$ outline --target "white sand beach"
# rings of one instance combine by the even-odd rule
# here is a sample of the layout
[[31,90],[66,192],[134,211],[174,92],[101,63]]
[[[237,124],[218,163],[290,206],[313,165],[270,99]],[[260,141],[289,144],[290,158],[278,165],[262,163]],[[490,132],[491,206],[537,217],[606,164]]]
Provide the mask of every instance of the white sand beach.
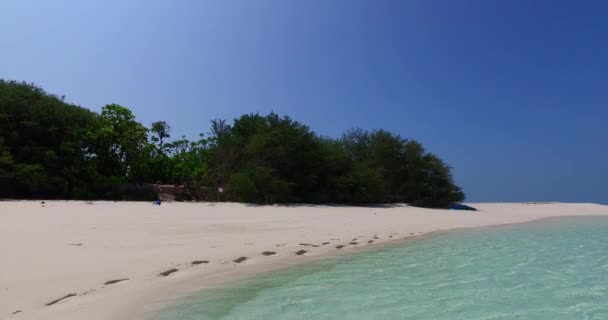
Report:
[[[608,215],[608,206],[589,204],[533,204],[517,203],[473,204],[480,212],[421,209],[405,206],[369,207],[322,206],[252,206],[230,203],[165,203],[161,206],[154,206],[150,203],[122,202],[102,202],[46,201],[44,208],[39,201],[2,201],[0,208],[0,319],[92,320],[107,319],[141,319],[146,313],[178,296],[227,281],[318,257],[330,256],[435,231],[523,222],[557,216]],[[248,258],[240,264],[233,261],[241,257]],[[177,269],[165,277],[159,274]],[[306,250],[302,255],[295,254],[300,250]],[[72,294],[63,300],[52,302]]]

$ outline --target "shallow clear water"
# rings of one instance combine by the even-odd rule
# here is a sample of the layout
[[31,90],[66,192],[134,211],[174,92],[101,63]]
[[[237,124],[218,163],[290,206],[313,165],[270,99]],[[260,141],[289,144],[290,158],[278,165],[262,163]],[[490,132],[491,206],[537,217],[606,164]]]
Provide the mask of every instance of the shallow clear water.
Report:
[[608,319],[608,218],[587,217],[583,218],[562,218],[535,223],[480,229],[457,231],[413,241],[375,251],[292,268],[283,272],[276,272],[261,278],[236,283],[227,288],[206,291],[162,312],[154,318],[159,320],[254,319],[429,319],[437,320],[448,319],[486,320],[507,319]]

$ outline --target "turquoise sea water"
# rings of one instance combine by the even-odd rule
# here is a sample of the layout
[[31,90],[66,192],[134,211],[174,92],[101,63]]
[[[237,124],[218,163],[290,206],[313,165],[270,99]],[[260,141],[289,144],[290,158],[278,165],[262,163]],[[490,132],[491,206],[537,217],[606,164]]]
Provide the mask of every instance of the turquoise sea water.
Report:
[[412,241],[378,250],[296,267],[251,280],[238,282],[226,288],[204,291],[160,313],[154,320],[279,319],[431,319],[435,320],[452,319],[483,320],[512,319],[577,319],[608,319],[608,218],[596,217],[562,218],[527,224],[457,231]]

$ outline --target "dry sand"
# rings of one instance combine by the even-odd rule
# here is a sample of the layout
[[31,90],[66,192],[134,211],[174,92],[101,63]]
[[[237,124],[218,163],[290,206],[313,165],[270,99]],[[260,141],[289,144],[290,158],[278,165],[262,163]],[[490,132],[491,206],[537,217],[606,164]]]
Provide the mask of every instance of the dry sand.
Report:
[[[164,203],[161,207],[146,203],[120,202],[77,202],[47,201],[43,208],[40,201],[0,201],[0,319],[92,320],[105,319],[131,320],[143,318],[145,314],[181,295],[237,278],[320,257],[330,256],[433,231],[523,222],[554,216],[608,215],[608,206],[589,204],[472,204],[481,210],[477,212],[421,209],[404,206],[374,207],[314,206],[252,206],[228,203]],[[173,269],[177,270],[164,277],[159,274]],[[248,258],[239,264],[233,261],[241,257]],[[74,294],[49,306],[45,305]],[[301,255],[295,253],[301,250],[307,251]]]

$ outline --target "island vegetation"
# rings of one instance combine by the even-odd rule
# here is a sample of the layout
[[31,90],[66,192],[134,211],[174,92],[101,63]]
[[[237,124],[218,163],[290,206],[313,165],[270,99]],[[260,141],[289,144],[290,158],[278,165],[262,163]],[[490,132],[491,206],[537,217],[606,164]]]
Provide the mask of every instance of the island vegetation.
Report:
[[181,185],[192,200],[233,201],[264,204],[285,203],[331,203],[346,204],[405,203],[427,207],[447,207],[464,199],[464,194],[453,180],[450,167],[435,155],[424,150],[421,144],[384,130],[351,129],[337,139],[318,135],[307,126],[288,117],[275,114],[245,114],[231,121],[213,120],[208,133],[192,141],[183,136],[175,139],[170,125],[163,121],[154,122],[148,127],[139,122],[128,108],[115,104],[105,105],[99,113],[65,102],[64,98],[49,94],[32,84],[0,80],[0,198],[143,200],[156,197],[154,185]]

